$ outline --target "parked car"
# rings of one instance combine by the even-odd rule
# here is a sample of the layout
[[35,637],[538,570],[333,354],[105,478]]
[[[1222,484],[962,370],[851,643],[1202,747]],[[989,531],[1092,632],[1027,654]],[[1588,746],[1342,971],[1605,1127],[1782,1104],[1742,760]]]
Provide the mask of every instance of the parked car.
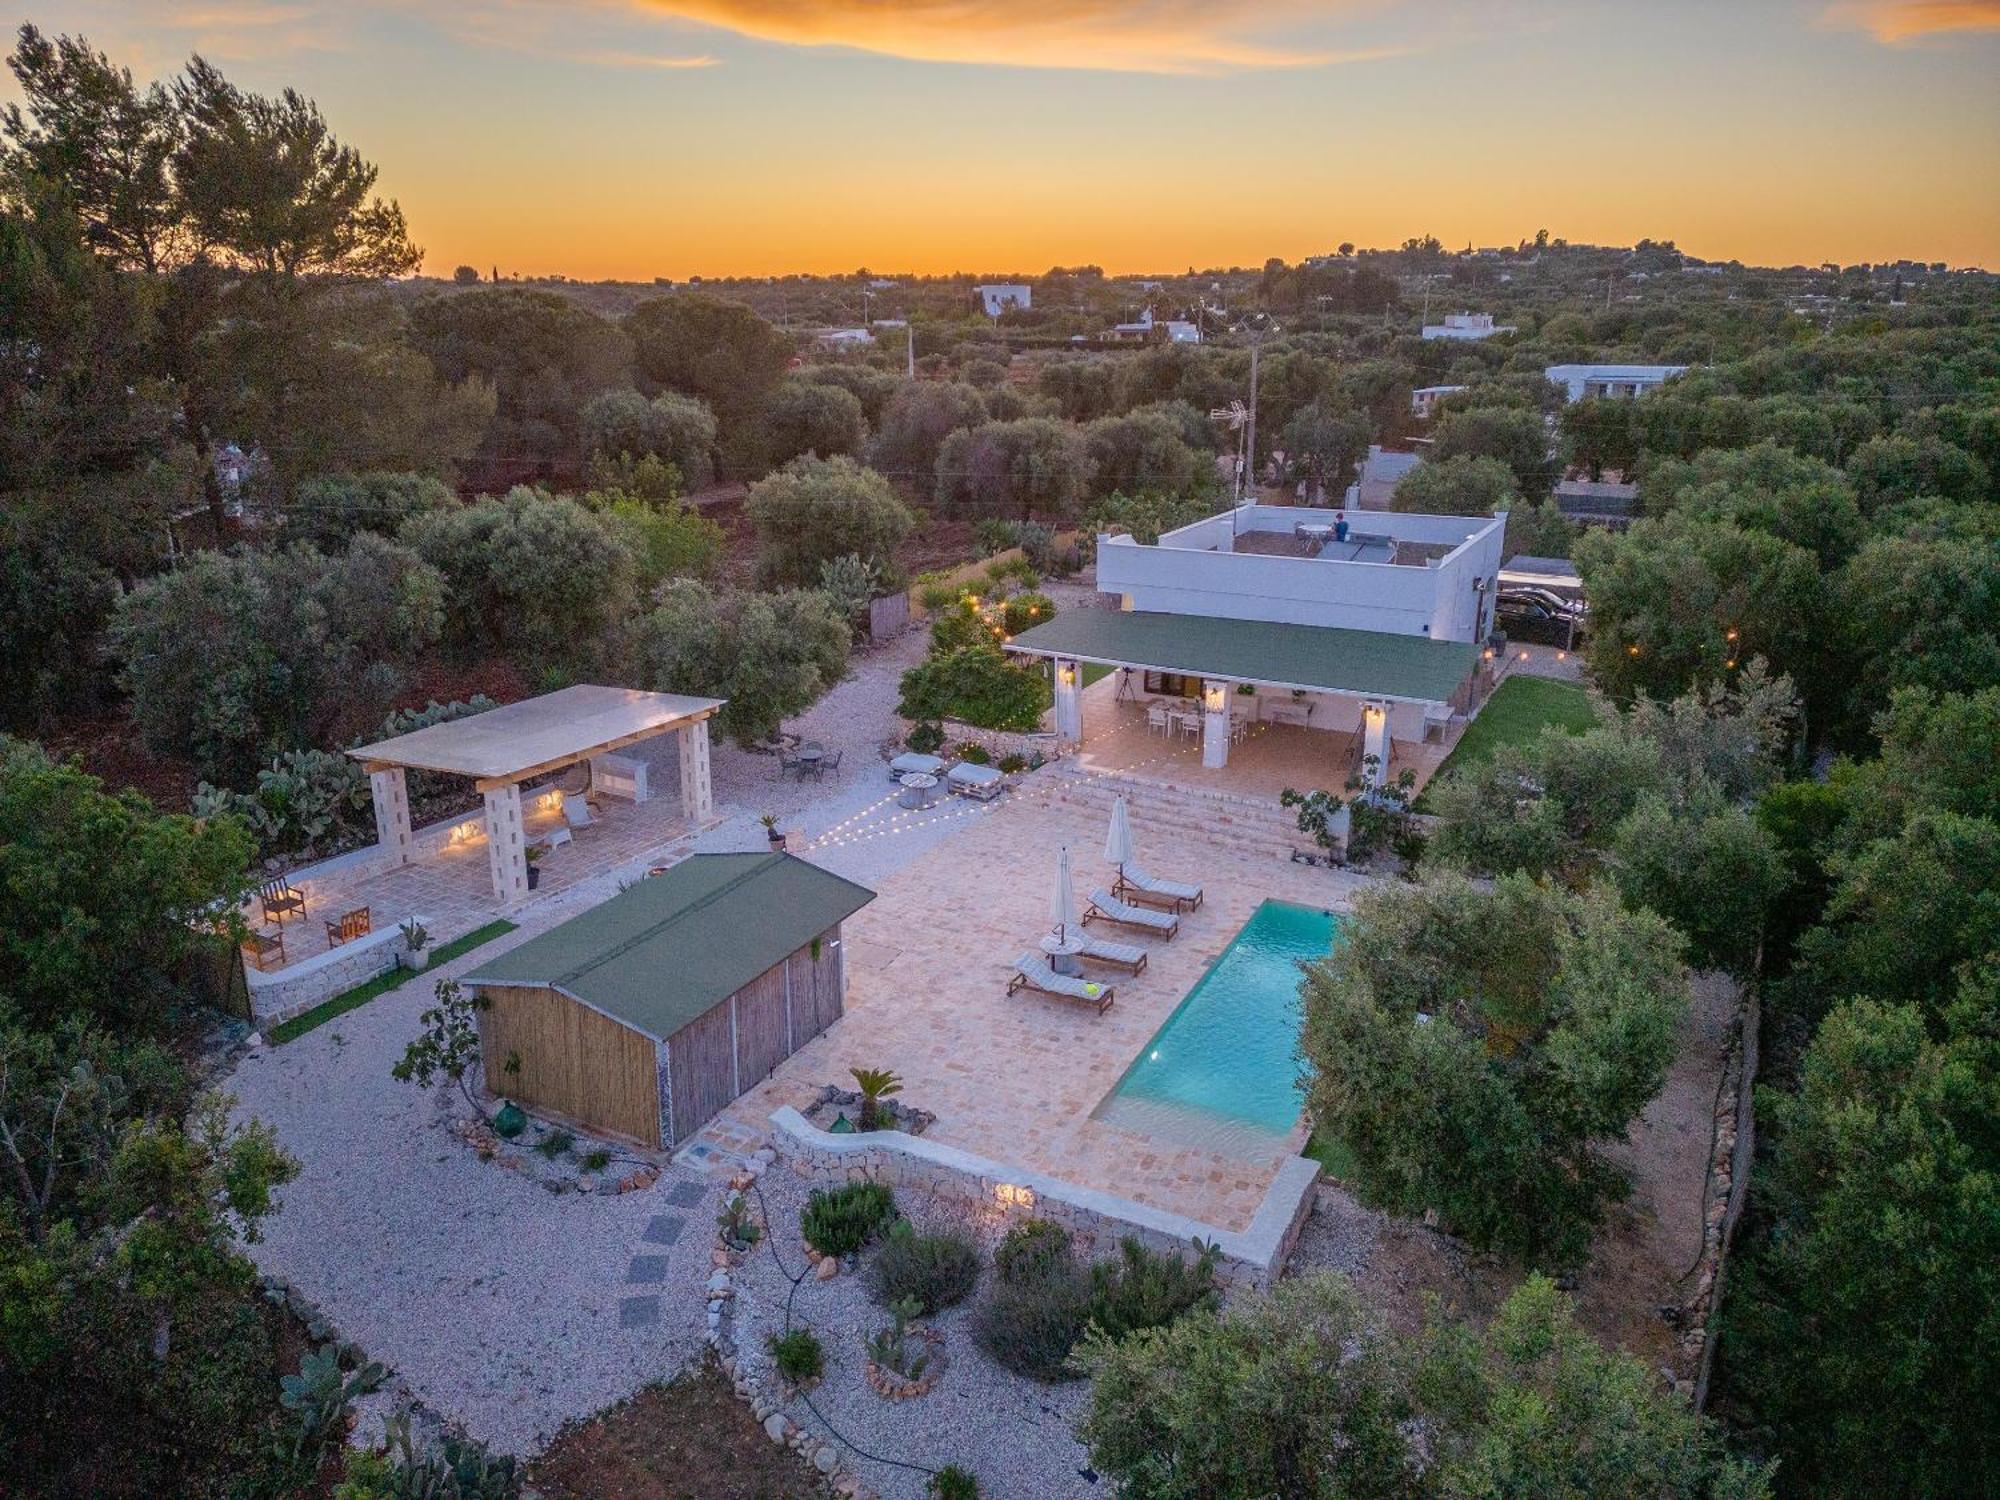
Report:
[[1568,648],[1580,642],[1586,624],[1584,611],[1566,601],[1551,602],[1541,590],[1507,590],[1499,595],[1496,604],[1496,622],[1511,638]]
[[1552,589],[1536,585],[1514,585],[1500,591],[1499,598],[1503,600],[1512,598],[1536,601],[1555,611],[1581,616],[1588,613],[1588,605],[1584,600],[1564,595]]

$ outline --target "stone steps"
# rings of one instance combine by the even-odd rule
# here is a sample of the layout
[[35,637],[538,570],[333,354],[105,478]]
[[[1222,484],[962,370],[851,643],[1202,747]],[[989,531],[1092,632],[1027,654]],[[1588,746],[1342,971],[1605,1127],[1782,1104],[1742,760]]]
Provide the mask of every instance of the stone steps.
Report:
[[1238,795],[1172,787],[1132,778],[1065,770],[1052,782],[1049,795],[1054,803],[1107,815],[1115,799],[1124,795],[1135,835],[1153,848],[1170,847],[1173,840],[1193,828],[1224,836],[1232,847],[1250,855],[1265,855],[1289,860],[1294,849],[1307,846],[1307,840],[1298,832],[1294,815],[1273,802]]

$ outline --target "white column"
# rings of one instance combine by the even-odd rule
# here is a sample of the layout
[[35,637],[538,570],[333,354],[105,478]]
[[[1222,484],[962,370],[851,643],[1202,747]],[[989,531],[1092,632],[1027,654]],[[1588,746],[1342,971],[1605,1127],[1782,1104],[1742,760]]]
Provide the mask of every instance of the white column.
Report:
[[370,780],[377,833],[377,845],[385,852],[394,851],[399,864],[410,864],[415,856],[405,770],[399,766],[371,771]]
[[525,836],[520,791],[517,783],[484,792],[485,818],[490,867],[495,894],[504,906],[513,906],[525,900],[528,893]]
[[690,822],[697,825],[704,824],[713,817],[713,807],[708,720],[700,719],[677,730],[677,752],[683,813]]
[[1203,767],[1217,770],[1226,766],[1229,752],[1229,706],[1230,684],[1206,679],[1203,689]]
[[1054,668],[1054,707],[1055,729],[1058,739],[1064,743],[1080,744],[1083,737],[1083,720],[1081,698],[1081,674],[1078,662],[1057,658]]
[[[1363,778],[1369,788],[1379,788],[1387,783],[1391,748],[1389,730],[1389,717],[1386,704],[1368,703],[1363,706],[1362,719],[1363,743]],[[1366,759],[1371,756],[1376,758],[1372,767]]]

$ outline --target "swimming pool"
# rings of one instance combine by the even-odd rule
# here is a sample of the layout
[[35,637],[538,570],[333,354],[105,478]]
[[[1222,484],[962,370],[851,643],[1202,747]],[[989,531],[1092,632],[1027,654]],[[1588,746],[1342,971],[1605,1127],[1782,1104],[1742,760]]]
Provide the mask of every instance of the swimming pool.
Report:
[[1092,1117],[1130,1129],[1231,1154],[1264,1155],[1278,1149],[1298,1120],[1304,1101],[1296,1052],[1300,1025],[1299,963],[1326,956],[1338,940],[1340,919],[1325,911],[1267,899],[1260,906],[1147,1045]]

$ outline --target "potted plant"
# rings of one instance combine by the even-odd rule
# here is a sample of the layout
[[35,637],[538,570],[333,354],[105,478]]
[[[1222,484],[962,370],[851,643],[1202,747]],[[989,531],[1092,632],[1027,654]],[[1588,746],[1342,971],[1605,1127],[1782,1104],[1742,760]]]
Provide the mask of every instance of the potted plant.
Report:
[[405,950],[402,956],[403,965],[413,972],[421,972],[426,968],[431,937],[423,923],[414,917],[401,924],[400,929],[405,941]]
[[538,865],[547,852],[544,846],[537,844],[529,844],[524,851],[527,883],[530,890],[538,888],[540,876]]
[[776,814],[767,814],[761,816],[760,821],[765,830],[770,847],[774,852],[785,848],[786,836],[778,827],[778,819]]

